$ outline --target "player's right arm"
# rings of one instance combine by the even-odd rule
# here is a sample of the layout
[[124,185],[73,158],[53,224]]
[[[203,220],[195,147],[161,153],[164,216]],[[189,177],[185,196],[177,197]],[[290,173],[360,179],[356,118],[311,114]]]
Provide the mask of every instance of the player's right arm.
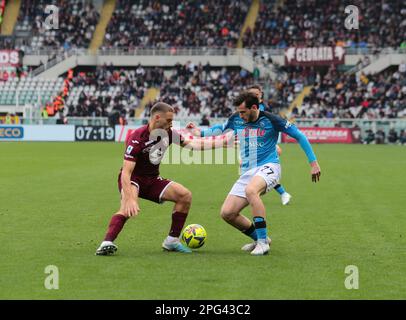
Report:
[[123,165],[121,174],[122,196],[120,212],[121,211],[128,217],[137,216],[140,210],[138,203],[138,191],[131,183],[131,177],[133,172],[135,168],[138,155],[141,151],[140,143],[135,137],[131,137],[127,142],[126,152],[125,150]]
[[120,211],[122,211],[125,215],[129,217],[138,215],[140,209],[138,203],[138,192],[131,183],[131,176],[137,162],[124,160],[123,165],[122,174],[121,172],[122,195],[121,206]]

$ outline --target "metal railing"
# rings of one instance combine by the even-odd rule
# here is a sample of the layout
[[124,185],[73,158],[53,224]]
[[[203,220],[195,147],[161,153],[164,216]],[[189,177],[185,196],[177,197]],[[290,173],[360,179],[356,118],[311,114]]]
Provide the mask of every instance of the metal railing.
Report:
[[[106,117],[68,117],[68,123],[66,124],[73,125],[106,126],[110,125],[109,124],[109,119]],[[26,125],[53,125],[57,124],[58,117],[53,117],[51,118],[21,118],[21,124]]]
[[[344,118],[340,119],[316,118],[298,118],[293,121],[297,126],[305,126],[334,127],[336,126],[350,128],[357,126],[361,128],[392,128],[402,130],[406,129],[406,118],[398,119],[350,119]],[[106,117],[67,117],[68,124],[77,125],[109,125],[109,119]],[[31,124],[40,125],[55,124],[58,118],[21,118],[21,124]],[[186,118],[175,118],[175,123],[181,126],[185,126],[187,123],[192,122],[199,124],[201,117],[200,115]],[[127,120],[129,125],[141,125],[148,122],[149,118],[138,118],[140,119],[131,118]],[[211,125],[226,122],[228,118],[224,118],[211,118],[210,121]]]
[[67,59],[77,53],[71,51],[67,51],[62,55],[58,55],[53,59],[50,61],[48,61],[44,64],[40,66],[31,72],[30,75],[33,77],[35,77],[47,70],[51,68],[57,64]]
[[[253,53],[260,54],[267,53],[271,55],[284,55],[285,48],[267,47],[241,48],[217,47],[171,47],[167,48],[149,47],[121,48],[105,48],[101,47],[96,53],[98,55],[145,55],[150,56],[169,55],[185,55],[189,56],[204,55],[215,56],[222,55],[253,55]],[[55,55],[60,55],[65,53],[82,55],[87,54],[92,55],[93,53],[89,49],[83,48],[72,48],[68,50],[64,50],[60,47],[42,47],[40,48],[27,48],[25,52],[26,55],[44,55],[48,56]],[[372,55],[376,54],[380,55],[385,54],[406,54],[406,48],[382,48],[368,47],[362,48],[346,47],[346,55]]]

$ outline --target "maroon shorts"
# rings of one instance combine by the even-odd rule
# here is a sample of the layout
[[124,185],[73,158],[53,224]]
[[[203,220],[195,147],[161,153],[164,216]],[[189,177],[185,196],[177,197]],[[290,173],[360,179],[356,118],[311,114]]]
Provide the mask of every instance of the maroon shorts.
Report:
[[[148,200],[158,203],[162,203],[162,196],[164,192],[169,185],[172,181],[163,178],[159,176],[139,176],[131,178],[131,183],[137,187],[139,191],[139,197]],[[121,172],[118,177],[118,184],[119,192],[121,193],[122,186],[121,183]]]

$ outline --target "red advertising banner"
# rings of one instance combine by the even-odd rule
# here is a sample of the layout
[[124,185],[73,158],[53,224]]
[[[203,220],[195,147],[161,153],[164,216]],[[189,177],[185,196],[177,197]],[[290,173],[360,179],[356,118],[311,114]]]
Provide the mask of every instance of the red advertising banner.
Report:
[[326,47],[290,47],[285,50],[285,65],[308,66],[326,65],[337,64],[344,64],[345,49],[339,46],[333,47]]
[[[310,143],[347,143],[347,144],[360,142],[360,129],[344,128],[331,128],[309,127],[299,129],[305,134],[305,136],[309,139]],[[297,141],[284,133],[282,136],[282,142],[287,143],[295,142]]]
[[17,67],[19,64],[19,54],[17,50],[0,50],[0,67]]

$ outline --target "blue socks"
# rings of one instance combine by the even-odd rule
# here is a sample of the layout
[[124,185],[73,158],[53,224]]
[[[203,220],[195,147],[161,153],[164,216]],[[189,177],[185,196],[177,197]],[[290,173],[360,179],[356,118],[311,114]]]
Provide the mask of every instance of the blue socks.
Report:
[[267,235],[266,222],[264,218],[262,217],[256,216],[258,217],[254,217],[254,223],[258,240],[267,241]]
[[279,184],[275,186],[274,189],[281,195],[286,192],[283,186]]
[[252,224],[249,229],[248,229],[242,232],[244,233],[244,234],[248,236],[255,241],[257,241],[257,234],[254,224]]
[[264,218],[258,216],[253,218],[254,222],[247,230],[243,231],[243,233],[251,238],[252,240],[256,241],[258,240],[267,241],[267,235],[266,222]]

